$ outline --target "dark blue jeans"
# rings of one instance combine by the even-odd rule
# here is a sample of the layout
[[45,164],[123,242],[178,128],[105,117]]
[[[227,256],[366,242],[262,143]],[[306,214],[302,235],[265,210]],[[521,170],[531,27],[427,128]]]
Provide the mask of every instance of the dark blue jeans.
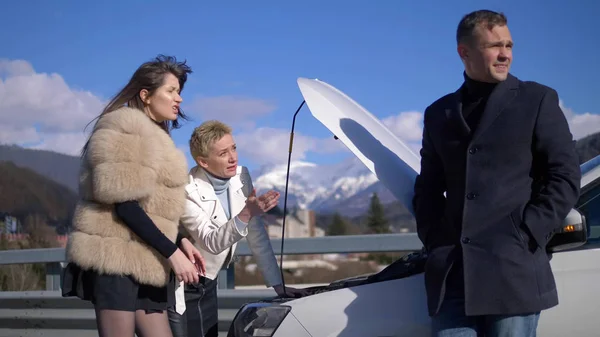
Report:
[[168,311],[168,315],[171,328],[174,337],[218,337],[218,313],[217,290],[217,280],[212,280],[201,277],[201,282],[197,285],[185,285],[184,291],[185,295],[186,309],[183,315],[179,315],[172,306]]
[[446,298],[443,303],[440,312],[432,318],[432,336],[437,337],[535,337],[540,313],[534,313],[523,315],[497,315],[475,316],[466,316],[465,313],[464,297],[455,296]]

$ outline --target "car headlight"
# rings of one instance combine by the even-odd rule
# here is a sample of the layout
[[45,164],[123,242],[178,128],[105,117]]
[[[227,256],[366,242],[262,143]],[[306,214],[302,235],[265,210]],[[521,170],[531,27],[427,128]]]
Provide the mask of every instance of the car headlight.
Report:
[[271,337],[291,309],[289,306],[278,305],[269,303],[253,303],[243,306],[238,312],[232,323],[231,328],[227,337],[245,337],[256,336]]

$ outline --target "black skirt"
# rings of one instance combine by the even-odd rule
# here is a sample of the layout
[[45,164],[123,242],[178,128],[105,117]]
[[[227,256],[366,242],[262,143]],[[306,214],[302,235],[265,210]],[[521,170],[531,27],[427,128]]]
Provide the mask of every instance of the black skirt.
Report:
[[147,312],[161,312],[175,305],[175,292],[176,280],[173,272],[170,276],[170,281],[166,287],[156,287],[139,283],[130,276],[125,276],[106,274],[101,274],[92,270],[84,270],[73,263],[69,263],[66,267],[63,273],[62,288],[62,297],[78,297],[83,300],[90,301],[94,304],[96,310],[111,310],[132,311],[143,310]]

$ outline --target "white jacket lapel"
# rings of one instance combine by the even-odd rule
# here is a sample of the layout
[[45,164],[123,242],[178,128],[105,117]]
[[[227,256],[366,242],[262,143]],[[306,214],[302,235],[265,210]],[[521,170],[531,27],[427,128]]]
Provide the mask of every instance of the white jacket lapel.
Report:
[[[202,208],[206,213],[210,215],[211,221],[221,225],[228,221],[224,209],[215,193],[214,189],[203,169],[196,167],[195,171],[190,172],[191,182],[194,184],[189,184],[186,188],[192,200]],[[236,216],[242,210],[246,203],[246,197],[244,194],[244,183],[240,174],[242,168],[238,168],[238,174],[230,179],[229,187],[228,191],[230,212],[232,217]]]
[[221,225],[227,221],[225,213],[217,196],[212,185],[209,181],[204,170],[197,168],[198,171],[192,175],[194,183],[196,190],[190,194],[196,202],[206,213],[210,215],[212,221],[220,225]]
[[232,217],[237,215],[242,209],[245,205],[246,198],[243,193],[243,183],[240,179],[240,175],[239,174],[231,178],[229,188],[229,196],[230,208]]

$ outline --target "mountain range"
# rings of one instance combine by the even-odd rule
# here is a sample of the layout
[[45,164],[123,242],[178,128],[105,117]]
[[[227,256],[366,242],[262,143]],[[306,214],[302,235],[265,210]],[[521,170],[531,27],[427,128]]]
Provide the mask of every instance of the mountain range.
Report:
[[51,151],[24,148],[16,145],[0,145],[0,162],[4,161],[11,162],[20,167],[27,168],[68,188],[73,192],[77,192],[79,178],[78,176],[80,161],[79,157],[58,153]]
[[[381,200],[385,204],[394,201],[393,196],[357,158],[352,157],[342,162],[331,165],[319,165],[312,163],[299,161],[291,163],[288,193],[288,206],[313,209],[318,212],[327,213],[337,211],[348,216],[361,215],[366,208],[373,192],[377,192]],[[76,193],[78,186],[79,157],[67,155],[45,150],[28,149],[13,145],[0,145],[0,161],[14,162],[19,167],[27,168],[64,186]],[[258,192],[268,189],[275,189],[283,193],[285,189],[285,182],[287,165],[266,165],[257,170],[252,172],[253,182]],[[283,197],[279,206],[283,208]]]
[[[323,165],[302,161],[291,162],[288,192],[288,207],[295,207],[312,209],[320,215],[330,215],[336,211],[346,217],[355,218],[364,215],[368,207],[371,196],[375,191],[390,214],[394,214],[394,219],[406,219],[410,217],[408,210],[402,206],[376,177],[355,157],[353,156],[339,163],[328,165]],[[17,166],[29,169],[60,184],[77,194],[78,176],[80,158],[44,150],[28,149],[13,145],[0,145],[0,162],[5,161],[12,162]],[[287,165],[266,165],[252,172],[253,183],[259,193],[268,189],[275,189],[283,193],[285,189]],[[600,154],[600,132],[581,139],[577,143],[577,151],[582,163]],[[281,197],[281,209],[284,201]],[[0,204],[0,211],[4,208]]]
[[[290,172],[288,184],[288,206],[310,209],[320,213],[331,213],[337,211],[347,216],[356,216],[365,212],[373,193],[377,193],[383,204],[389,204],[395,200],[392,195],[370,170],[355,157],[351,157],[339,163],[328,165],[319,165],[308,162],[298,161],[290,163]],[[253,183],[259,193],[272,189],[279,191],[283,194],[285,190],[287,165],[269,165],[261,168],[252,173]],[[284,199],[280,199],[280,207],[283,207]]]
[[[349,217],[354,217],[364,214],[368,207],[370,199],[373,193],[377,193],[382,203],[395,208],[393,212],[396,216],[404,218],[411,216],[407,209],[401,204],[396,199],[368,168],[363,165],[358,158],[353,156],[339,163],[328,165],[319,165],[307,162],[298,161],[290,163],[290,172],[288,186],[288,206],[311,209],[322,214],[329,214],[336,211]],[[283,193],[285,189],[287,165],[269,165],[255,171],[252,175],[254,184],[258,193],[272,188]],[[576,149],[582,163],[600,154],[600,132],[578,139]],[[283,208],[283,197],[279,206]]]
[[18,166],[12,162],[0,161],[0,214],[7,214],[17,218],[22,223],[26,223],[29,216],[34,215],[41,216],[46,224],[56,228],[57,233],[64,233],[70,225],[71,219],[77,200],[77,194],[69,188],[30,169]]

